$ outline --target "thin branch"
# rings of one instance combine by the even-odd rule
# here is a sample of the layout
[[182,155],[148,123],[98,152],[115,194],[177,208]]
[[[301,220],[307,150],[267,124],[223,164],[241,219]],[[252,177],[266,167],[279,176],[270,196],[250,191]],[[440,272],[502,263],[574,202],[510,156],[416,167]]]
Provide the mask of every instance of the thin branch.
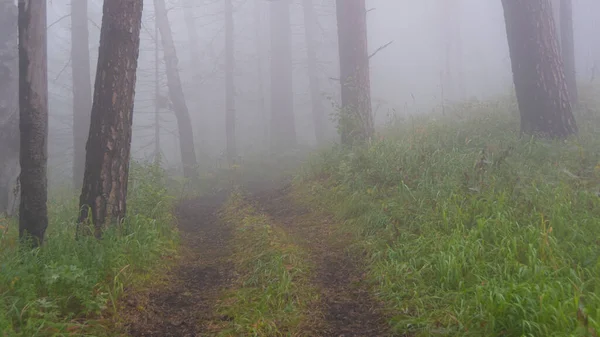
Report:
[[47,26],[47,29],[51,29],[50,28],[64,19],[71,16],[70,12],[69,14],[64,15],[56,20],[57,21],[52,22],[51,24]]
[[71,57],[69,57],[69,58],[63,67],[59,72],[54,80],[55,83],[59,78],[63,72],[64,72],[71,62]]
[[376,55],[379,52],[393,43],[394,42],[393,40],[389,42],[382,46],[381,46],[378,48],[372,53],[368,56],[369,59]]
[[95,21],[88,17],[88,21],[94,26],[98,29],[102,29],[101,28]]

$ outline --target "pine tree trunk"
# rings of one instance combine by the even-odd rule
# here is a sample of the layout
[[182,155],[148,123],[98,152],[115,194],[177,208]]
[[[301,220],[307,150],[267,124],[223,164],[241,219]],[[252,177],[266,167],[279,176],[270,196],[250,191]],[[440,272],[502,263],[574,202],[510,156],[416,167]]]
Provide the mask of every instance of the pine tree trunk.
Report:
[[18,192],[15,196],[15,190],[19,169],[19,111],[18,107],[19,93],[18,35],[17,20],[18,15],[16,6],[13,0],[0,0],[0,145],[0,214],[4,213],[11,214],[15,209]]
[[369,60],[367,46],[367,36],[365,0],[336,0],[336,14],[338,22],[338,33],[342,108],[340,120],[341,142],[348,145],[357,142],[365,141],[373,136],[374,130],[370,92],[370,83]]
[[46,1],[22,0],[19,4],[19,15],[18,19],[19,33],[19,81],[20,135],[21,197],[19,211],[19,235],[22,240],[31,240],[32,246],[38,246],[42,244],[48,223],[47,208],[47,150],[48,126],[47,52]]
[[577,127],[572,112],[562,63],[558,48],[556,29],[549,0],[502,0],[504,11],[508,41],[515,87],[521,118],[521,129],[522,133],[554,138],[563,138],[577,132]]
[[177,121],[179,133],[179,142],[184,174],[185,178],[195,179],[197,163],[192,125],[182,86],[178,68],[178,59],[167,14],[164,0],[154,0],[155,11],[156,19],[158,23],[161,36],[166,67],[167,83],[170,99],[172,103]]
[[71,51],[73,101],[73,185],[76,190],[81,189],[85,167],[85,146],[89,132],[92,95],[90,67],[88,21],[88,11],[87,0],[71,0],[71,40],[72,44]]
[[232,0],[225,0],[225,52],[226,56],[225,69],[225,99],[226,121],[226,153],[229,166],[234,164],[237,156],[236,145],[236,122],[235,99],[234,72],[235,67],[234,52],[234,35],[233,8]]
[[126,214],[126,201],[128,181],[136,75],[139,52],[141,23],[143,0],[104,0],[99,52],[91,116],[90,131],[86,148],[86,161],[82,192],[80,198],[80,208],[79,223],[87,224],[86,219],[92,219],[95,237],[100,238],[105,227],[122,221]]
[[322,100],[320,93],[320,87],[317,64],[316,38],[317,34],[316,29],[318,26],[318,22],[314,7],[313,0],[303,0],[304,22],[305,34],[307,53],[307,61],[309,84],[312,106],[312,112],[313,122],[317,144],[322,144],[325,139],[325,113]]
[[575,50],[573,26],[572,0],[560,0],[560,28],[561,51],[564,65],[565,77],[570,98],[571,104],[576,104],[578,100],[578,93],[576,79],[576,73]]
[[271,1],[270,25],[271,39],[271,68],[270,72],[271,78],[271,125],[270,129],[271,139],[271,149],[273,153],[281,153],[294,148],[297,144],[293,103],[293,79],[290,10],[290,4],[289,0]]

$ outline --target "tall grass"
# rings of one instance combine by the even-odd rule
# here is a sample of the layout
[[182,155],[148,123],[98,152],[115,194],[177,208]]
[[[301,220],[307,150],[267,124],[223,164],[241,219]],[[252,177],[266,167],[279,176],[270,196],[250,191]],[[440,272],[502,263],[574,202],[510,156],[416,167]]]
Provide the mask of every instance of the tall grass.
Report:
[[336,148],[322,154],[307,167],[298,185],[315,202],[330,208],[356,233],[360,248],[367,252],[370,280],[374,283],[377,295],[387,303],[393,314],[392,324],[396,332],[424,336],[593,336],[600,328],[600,176],[600,118],[591,116],[590,110],[578,116],[580,135],[564,141],[550,141],[520,136],[513,102],[506,101],[494,103],[474,103],[447,117],[411,119],[397,122],[382,132],[377,140],[363,147],[351,150]]
[[165,188],[165,176],[159,167],[132,164],[128,201],[128,215],[123,226],[111,228],[101,240],[86,237],[75,240],[75,221],[78,207],[76,198],[67,193],[51,196],[49,207],[49,225],[46,242],[42,248],[31,251],[20,250],[18,246],[17,224],[9,219],[2,220],[3,231],[0,237],[0,336],[101,335],[113,335],[107,315],[116,311],[116,302],[126,287],[142,280],[157,264],[162,256],[175,253],[177,234],[171,213],[172,201]]

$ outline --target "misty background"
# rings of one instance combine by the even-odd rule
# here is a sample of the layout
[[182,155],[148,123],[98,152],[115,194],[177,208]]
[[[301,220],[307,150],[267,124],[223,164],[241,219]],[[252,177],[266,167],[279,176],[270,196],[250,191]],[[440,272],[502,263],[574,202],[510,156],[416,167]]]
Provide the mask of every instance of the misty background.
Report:
[[[512,77],[501,1],[461,0],[450,1],[436,0],[369,0],[367,4],[369,50],[374,54],[370,61],[373,110],[376,124],[381,126],[392,118],[440,112],[443,105],[466,100],[482,100],[512,93]],[[225,27],[223,2],[215,0],[167,0],[168,15],[179,60],[179,69],[192,121],[199,166],[211,168],[224,161],[225,139]],[[264,152],[269,147],[264,127],[270,118],[269,103],[270,79],[269,0],[234,0],[235,97],[237,146],[242,157]],[[52,185],[70,180],[72,168],[72,81],[70,61],[70,0],[52,0],[48,6],[49,153],[49,180]],[[145,1],[135,99],[132,156],[139,161],[153,158],[155,140],[155,53],[156,49],[153,1]],[[316,142],[312,122],[302,4],[300,0],[294,0],[291,8],[294,102],[297,134],[300,147],[314,146]],[[317,55],[322,99],[328,115],[335,113],[339,100],[337,33],[334,0],[313,0],[318,19]],[[594,67],[600,59],[600,43],[597,38],[600,4],[593,0],[573,0],[573,13],[577,74],[579,82],[591,80]],[[181,163],[175,115],[168,105],[160,108],[160,144],[163,162],[166,167],[179,167]],[[90,59],[93,84],[97,60],[102,7],[102,0],[90,0],[88,5]],[[162,47],[159,41],[159,65],[158,80],[161,96],[168,97]],[[329,140],[337,140],[335,123],[331,121],[327,127]]]

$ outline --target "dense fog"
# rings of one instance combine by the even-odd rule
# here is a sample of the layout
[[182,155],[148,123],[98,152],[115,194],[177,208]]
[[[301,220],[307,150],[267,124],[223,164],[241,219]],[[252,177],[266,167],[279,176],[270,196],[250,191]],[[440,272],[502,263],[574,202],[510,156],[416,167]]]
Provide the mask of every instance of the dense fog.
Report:
[[[508,94],[512,91],[512,78],[501,1],[464,0],[445,3],[439,0],[408,1],[370,0],[367,5],[368,39],[369,49],[373,54],[370,60],[373,112],[376,124],[381,125],[391,118],[440,111],[442,105],[465,100],[481,99]],[[168,0],[168,16],[177,50],[178,65],[186,99],[192,120],[199,165],[211,167],[218,164],[225,148],[225,106],[224,9],[222,1]],[[238,151],[242,156],[260,152],[266,148],[268,142],[263,125],[269,118],[269,50],[269,0],[234,0],[234,14],[235,101]],[[51,179],[63,179],[70,175],[72,152],[72,82],[70,62],[70,0],[52,0],[48,7],[48,40],[50,108],[50,131],[49,164]],[[134,136],[131,154],[137,159],[151,159],[155,145],[155,26],[153,1],[145,1],[134,112]],[[321,96],[328,115],[334,113],[339,103],[337,32],[334,0],[313,0],[318,19],[316,45]],[[301,0],[295,0],[291,8],[294,108],[299,146],[315,145],[306,61],[306,41]],[[600,51],[600,45],[588,37],[595,36],[598,20],[592,9],[600,6],[592,0],[578,0],[573,3],[577,72],[580,80],[589,80]],[[175,117],[169,107],[160,108],[160,145],[165,165],[172,167],[180,164]],[[92,81],[96,69],[102,8],[102,2],[91,0],[88,8]],[[158,79],[161,96],[168,97],[162,46],[159,41],[159,58]],[[337,140],[335,125],[332,121],[327,127],[328,139]]]

